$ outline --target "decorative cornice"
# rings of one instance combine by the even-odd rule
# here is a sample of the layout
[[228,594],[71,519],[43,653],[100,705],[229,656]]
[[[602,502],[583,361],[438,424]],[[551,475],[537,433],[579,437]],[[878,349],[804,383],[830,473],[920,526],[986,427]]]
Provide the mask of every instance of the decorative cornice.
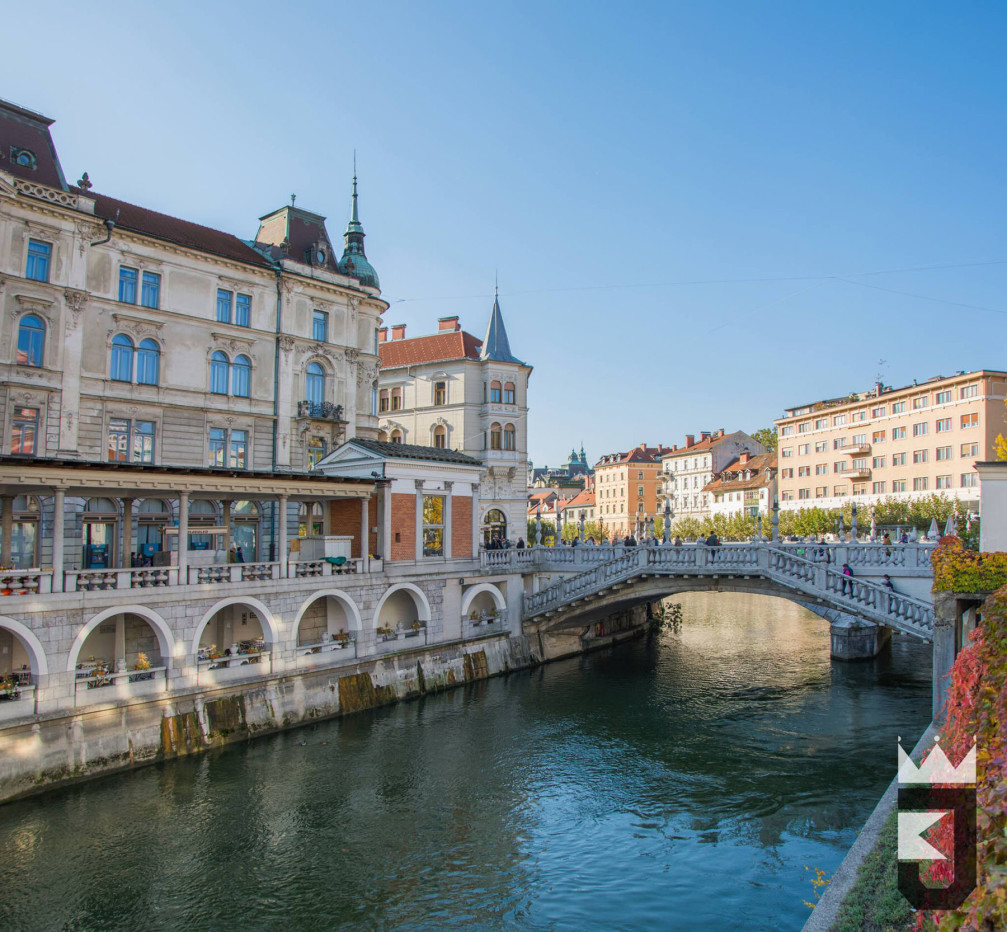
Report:
[[294,338],[288,335],[284,335],[279,337],[279,343],[281,350],[285,353],[290,353],[293,349],[295,345],[295,341]]
[[68,323],[71,329],[75,329],[79,325],[81,313],[88,300],[89,294],[85,291],[67,288],[64,292],[64,297],[67,307],[71,313]]
[[219,344],[226,345],[234,350],[239,346],[245,347],[251,349],[257,342],[253,339],[237,336],[231,333],[227,333],[216,331],[211,331],[211,335],[215,342]]

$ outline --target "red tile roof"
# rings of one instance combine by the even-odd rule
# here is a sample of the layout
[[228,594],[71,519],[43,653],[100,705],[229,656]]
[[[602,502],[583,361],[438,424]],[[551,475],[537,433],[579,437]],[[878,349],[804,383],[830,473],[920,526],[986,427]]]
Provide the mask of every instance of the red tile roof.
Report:
[[139,233],[179,245],[258,267],[271,267],[270,261],[234,235],[160,213],[103,195],[71,187],[76,192],[96,199],[95,215],[103,219],[114,219],[117,211],[116,227]]
[[464,331],[455,331],[434,334],[427,336],[390,341],[379,344],[381,368],[387,368],[458,359],[478,359],[481,346],[480,341],[473,335]]
[[[750,457],[744,464],[739,459],[729,465],[713,480],[704,487],[703,491],[735,491],[766,486],[771,482],[772,474],[777,468],[777,453],[771,452]],[[742,478],[747,469],[751,474],[749,479]]]
[[595,493],[587,491],[582,491],[564,504],[564,508],[571,508],[592,507],[596,504]]

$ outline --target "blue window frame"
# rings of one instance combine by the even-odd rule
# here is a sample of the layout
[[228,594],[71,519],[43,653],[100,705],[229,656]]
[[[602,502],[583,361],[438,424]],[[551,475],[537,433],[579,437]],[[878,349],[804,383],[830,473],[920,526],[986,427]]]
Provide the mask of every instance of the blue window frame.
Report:
[[230,323],[232,318],[232,310],[233,294],[230,290],[218,289],[217,294],[217,322]]
[[212,467],[223,467],[225,462],[226,430],[221,428],[209,428],[208,455],[208,465]]
[[51,244],[34,240],[29,240],[25,276],[29,279],[45,282],[49,280],[49,273],[52,250]]
[[143,272],[142,277],[142,286],[140,304],[145,307],[150,308],[159,308],[159,303],[161,279],[160,274],[148,272]]
[[210,376],[210,393],[228,395],[229,370],[230,368],[228,357],[222,352],[218,351],[213,353],[211,357]]
[[134,462],[149,463],[154,463],[155,422],[137,421],[134,429],[132,457]]
[[134,344],[130,338],[122,334],[117,334],[112,341],[110,376],[112,380],[127,382],[132,382]]
[[19,325],[16,360],[17,364],[38,367],[42,366],[44,349],[45,333],[45,323],[35,315],[30,314],[23,317]]
[[317,341],[324,342],[328,342],[328,315],[325,311],[313,310],[312,329],[312,338]]
[[244,327],[250,327],[251,307],[251,296],[244,294],[237,294],[235,308],[235,324]]
[[250,389],[251,361],[246,355],[239,355],[235,357],[232,367],[232,395],[240,397],[250,397]]
[[121,303],[136,304],[137,298],[137,285],[138,273],[136,269],[125,267],[120,267],[119,280],[119,290],[118,299]]
[[143,339],[139,345],[137,355],[137,366],[136,379],[139,384],[159,385],[159,345],[152,339]]
[[247,454],[248,432],[245,430],[231,430],[229,456],[228,467],[235,469],[247,469]]
[[306,400],[313,404],[322,404],[325,397],[325,373],[320,364],[313,362],[308,364],[306,371]]

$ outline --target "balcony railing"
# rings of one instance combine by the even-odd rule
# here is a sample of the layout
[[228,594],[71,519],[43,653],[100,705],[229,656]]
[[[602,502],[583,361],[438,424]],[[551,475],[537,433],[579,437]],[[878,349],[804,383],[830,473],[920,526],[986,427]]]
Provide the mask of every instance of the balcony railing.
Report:
[[849,445],[842,448],[841,452],[845,454],[858,455],[865,455],[870,453],[872,448],[870,444],[865,442]]
[[344,421],[343,406],[327,402],[319,402],[304,400],[297,403],[297,418],[309,418],[319,420]]

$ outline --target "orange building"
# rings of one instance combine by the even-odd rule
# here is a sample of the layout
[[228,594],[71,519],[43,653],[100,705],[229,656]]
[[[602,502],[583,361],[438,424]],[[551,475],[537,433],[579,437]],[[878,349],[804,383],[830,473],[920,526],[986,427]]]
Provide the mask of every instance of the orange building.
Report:
[[661,457],[671,449],[663,446],[649,447],[644,443],[627,452],[605,455],[595,464],[595,515],[609,537],[639,534],[639,524],[646,518],[657,515],[660,511],[659,499],[662,480],[661,469]]

